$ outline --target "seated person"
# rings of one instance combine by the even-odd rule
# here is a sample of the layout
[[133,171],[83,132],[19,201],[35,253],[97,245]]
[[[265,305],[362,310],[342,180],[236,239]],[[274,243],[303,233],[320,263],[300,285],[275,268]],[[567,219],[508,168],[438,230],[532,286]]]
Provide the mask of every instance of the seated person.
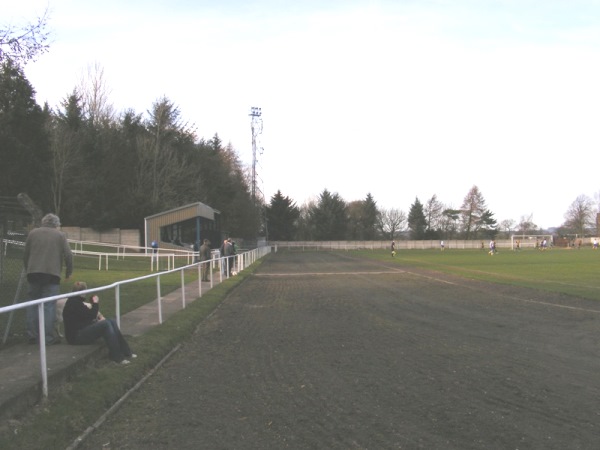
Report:
[[[89,345],[101,337],[105,340],[109,353],[110,359],[121,364],[130,364],[129,358],[134,358],[138,355],[133,354],[128,344],[122,335],[115,320],[105,318],[99,312],[99,298],[96,294],[91,297],[91,305],[85,303],[85,298],[80,295],[68,297],[63,310],[64,331],[67,342],[72,345]],[[87,290],[86,282],[76,282],[73,287],[73,292]]]

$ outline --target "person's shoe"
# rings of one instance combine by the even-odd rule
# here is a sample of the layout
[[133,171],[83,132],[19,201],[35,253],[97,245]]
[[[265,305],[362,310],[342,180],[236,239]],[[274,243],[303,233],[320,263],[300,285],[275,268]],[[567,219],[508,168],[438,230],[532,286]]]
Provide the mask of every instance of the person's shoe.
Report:
[[123,365],[127,365],[131,363],[129,360],[125,359],[123,359],[123,360],[118,363],[118,364]]

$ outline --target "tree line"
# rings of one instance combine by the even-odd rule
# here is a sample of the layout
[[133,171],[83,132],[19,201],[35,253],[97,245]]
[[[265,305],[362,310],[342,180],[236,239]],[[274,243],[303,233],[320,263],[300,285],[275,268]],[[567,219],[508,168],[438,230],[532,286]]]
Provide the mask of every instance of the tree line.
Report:
[[[522,216],[519,222],[512,220],[503,220],[498,223],[478,187],[474,185],[466,194],[460,207],[456,209],[445,205],[434,195],[423,203],[417,196],[407,212],[396,208],[379,208],[370,192],[363,200],[346,202],[337,194],[324,189],[318,198],[299,207],[293,200],[278,191],[265,207],[268,238],[275,241],[345,240],[420,239],[481,239],[508,238],[513,234],[540,234],[549,233],[533,223],[532,216]],[[560,236],[587,236],[597,234],[598,205],[587,195],[579,195],[564,214],[565,222],[554,233]]]
[[[265,234],[270,240],[365,240],[406,238],[415,239],[469,239],[490,238],[514,232],[529,234],[541,231],[530,217],[522,216],[520,221],[504,220],[498,223],[477,186],[471,188],[458,209],[443,204],[435,195],[423,203],[417,197],[408,211],[380,208],[370,193],[364,199],[348,202],[326,189],[316,199],[300,207],[279,191],[267,202],[252,197],[248,169],[242,165],[232,144],[224,145],[216,133],[211,139],[197,138],[195,127],[183,119],[177,106],[167,97],[157,99],[145,115],[131,109],[116,114],[110,102],[101,67],[97,66],[89,70],[86,78],[54,108],[36,104],[34,89],[26,78],[21,66],[49,50],[46,13],[35,22],[19,28],[9,26],[0,29],[0,196],[14,196],[25,191],[44,211],[57,213],[65,224],[99,229],[118,228],[142,228],[144,217],[190,203],[202,202],[220,211],[222,229],[229,234],[246,239]],[[579,195],[567,211],[560,233],[584,235],[595,227],[600,196],[594,201],[586,195]]]
[[145,116],[132,110],[116,115],[108,101],[101,71],[95,71],[87,83],[69,93],[55,110],[46,105],[41,107],[36,103],[34,89],[26,78],[21,67],[8,58],[2,65],[0,75],[0,196],[15,196],[21,192],[27,193],[44,212],[53,212],[59,215],[63,223],[102,230],[115,227],[141,229],[147,216],[183,205],[200,201],[220,211],[222,228],[225,232],[244,238],[255,238],[260,228],[260,208],[251,199],[247,174],[234,149],[229,145],[224,145],[216,134],[208,140],[198,138],[193,126],[183,120],[177,106],[167,98],[157,99]]
[[[0,77],[0,196],[14,196],[25,191],[44,211],[57,213],[64,223],[101,230],[111,228],[142,228],[145,217],[186,204],[200,201],[220,211],[223,231],[238,237],[252,239],[261,234],[272,240],[365,240],[406,238],[415,239],[470,239],[491,238],[503,233],[533,233],[541,230],[526,216],[518,223],[508,220],[498,223],[478,187],[474,185],[465,196],[459,209],[446,206],[435,195],[423,203],[417,197],[407,212],[397,209],[381,209],[370,193],[363,200],[347,201],[326,189],[316,199],[300,207],[279,191],[266,203],[263,198],[256,201],[252,198],[248,171],[231,145],[224,145],[216,133],[211,139],[197,138],[195,127],[183,120],[177,106],[167,98],[158,98],[145,116],[130,109],[118,115],[110,104],[101,68],[96,67],[88,73],[88,77],[54,108],[36,104],[34,90],[18,64],[7,58],[2,64]],[[565,215],[565,230],[583,234],[594,223],[595,203],[586,196],[579,196]]]
[[336,193],[332,193],[326,189],[319,195],[318,199],[300,207],[291,199],[278,191],[266,207],[266,222],[268,226],[268,235],[270,240],[340,240],[421,239],[443,239],[460,238],[469,239],[494,237],[498,232],[498,225],[493,213],[487,208],[485,200],[477,186],[473,186],[466,196],[460,209],[448,208],[434,196],[423,204],[417,197],[407,213],[396,208],[386,209],[378,208],[376,201],[370,193],[362,200],[346,202]]

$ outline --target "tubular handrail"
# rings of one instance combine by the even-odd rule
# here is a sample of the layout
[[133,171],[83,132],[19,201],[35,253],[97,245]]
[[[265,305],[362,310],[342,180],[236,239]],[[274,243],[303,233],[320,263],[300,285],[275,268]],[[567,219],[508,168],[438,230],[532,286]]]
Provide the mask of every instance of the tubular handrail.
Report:
[[[157,289],[157,297],[159,324],[162,324],[162,298],[160,284],[160,276],[181,272],[182,308],[186,308],[185,289],[185,279],[184,275],[186,270],[196,267],[198,271],[198,279],[199,297],[202,297],[202,288],[200,272],[203,264],[214,265],[218,260],[220,283],[223,279],[223,273],[229,279],[229,257],[224,256],[219,258],[215,258],[190,264],[158,273],[153,273],[130,279],[118,281],[104,286],[77,291],[77,295],[85,295],[115,289],[115,314],[117,323],[120,328],[120,286],[156,277]],[[44,398],[48,396],[48,372],[46,354],[44,316],[44,303],[70,297],[71,293],[63,293],[54,296],[22,302],[0,308],[0,314],[34,306],[38,307],[39,340],[40,356],[40,364],[42,379],[42,389]],[[238,272],[243,270],[250,265],[271,252],[271,247],[261,247],[236,255]],[[209,270],[211,289],[213,286],[213,271]]]

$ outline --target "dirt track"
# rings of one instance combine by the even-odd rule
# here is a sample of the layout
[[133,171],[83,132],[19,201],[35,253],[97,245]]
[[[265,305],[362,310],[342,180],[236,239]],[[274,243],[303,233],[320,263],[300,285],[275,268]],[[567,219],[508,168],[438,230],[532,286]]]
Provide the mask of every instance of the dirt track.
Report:
[[268,259],[254,276],[241,285],[183,346],[121,409],[79,447],[85,449],[477,449],[596,449],[600,447],[600,396],[599,305],[592,302],[476,282],[353,258],[344,253],[279,253]]

